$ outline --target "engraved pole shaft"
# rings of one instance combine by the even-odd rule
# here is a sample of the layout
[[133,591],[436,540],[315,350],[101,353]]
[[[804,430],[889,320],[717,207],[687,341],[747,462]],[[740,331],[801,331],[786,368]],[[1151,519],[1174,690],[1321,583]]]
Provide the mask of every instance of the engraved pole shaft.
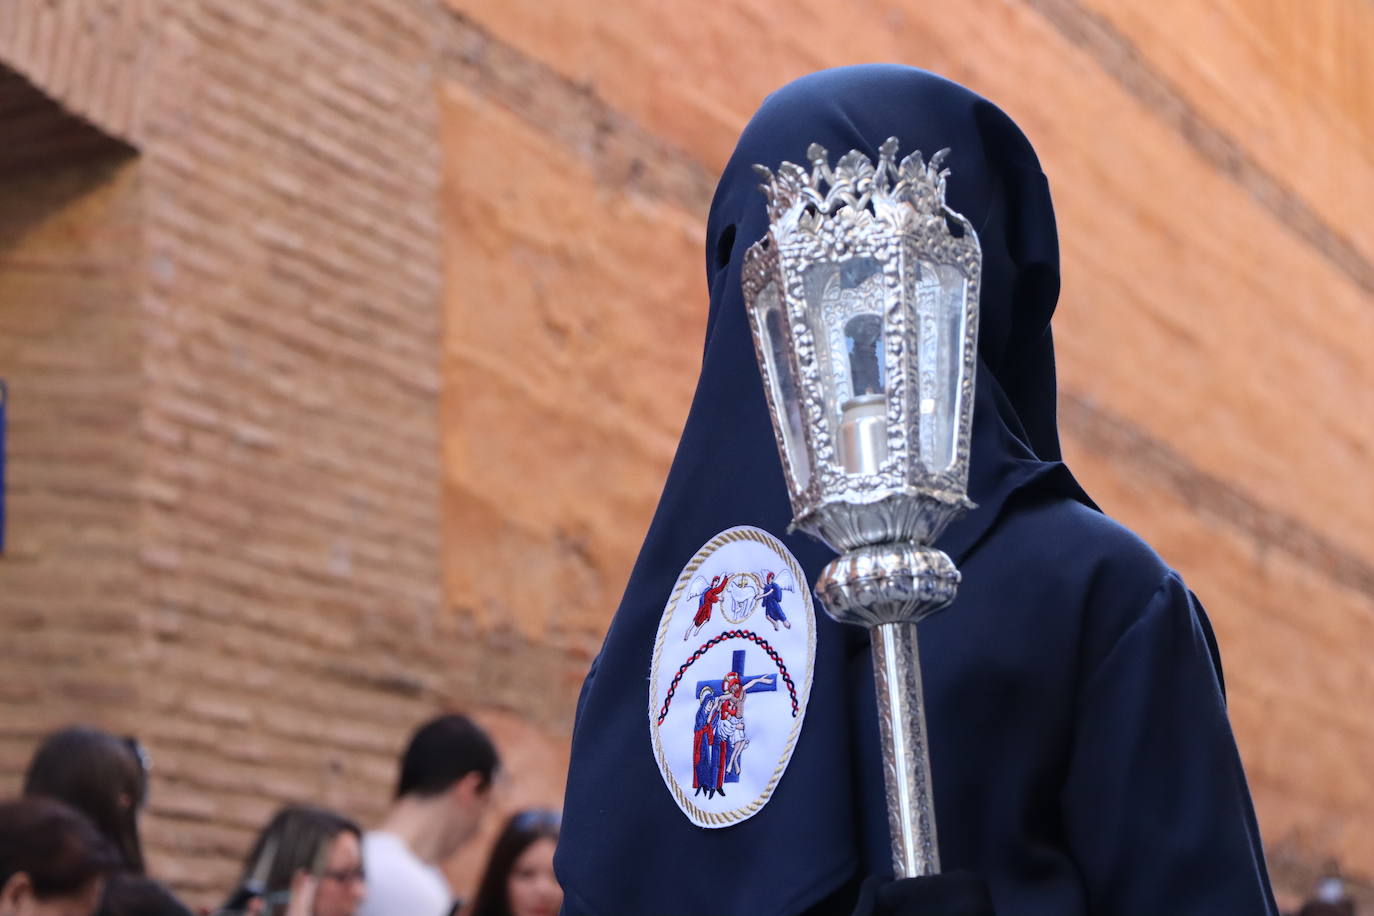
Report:
[[870,632],[887,805],[895,875],[899,878],[932,875],[940,871],[917,636],[917,622],[953,602],[961,576],[948,556],[933,547],[905,541],[865,545],[840,555],[821,571],[815,589],[829,615],[838,622],[863,625]]
[[895,878],[933,875],[940,871],[920,671],[916,623],[884,623],[871,630],[872,652],[882,745],[887,803]]

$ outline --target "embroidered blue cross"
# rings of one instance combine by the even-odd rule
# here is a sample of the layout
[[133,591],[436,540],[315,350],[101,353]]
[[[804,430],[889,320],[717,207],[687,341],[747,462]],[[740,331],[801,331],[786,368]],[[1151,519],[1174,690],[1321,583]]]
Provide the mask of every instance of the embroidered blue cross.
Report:
[[[732,655],[732,663],[731,670],[739,677],[741,684],[745,684],[761,675],[748,675],[744,674],[746,650],[735,650]],[[709,687],[718,698],[724,690],[722,679],[697,681],[695,695],[699,697],[703,687]],[[775,676],[772,680],[754,684],[746,689],[745,693],[772,692],[778,690]],[[739,774],[732,771],[725,775],[725,782],[730,783],[738,782]]]

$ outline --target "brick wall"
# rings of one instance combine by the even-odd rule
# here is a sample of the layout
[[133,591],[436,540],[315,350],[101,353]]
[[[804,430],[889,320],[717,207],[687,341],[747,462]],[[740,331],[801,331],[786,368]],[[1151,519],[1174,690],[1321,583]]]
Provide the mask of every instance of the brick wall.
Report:
[[19,0],[0,4],[0,57],[8,66],[41,82],[45,94],[61,103],[67,112],[99,125],[108,136],[130,142],[141,136],[138,118],[145,74],[140,71],[153,44],[145,40],[149,26],[156,18],[158,0]]
[[[8,185],[0,227],[24,242],[0,251],[0,376],[25,379],[51,403],[96,399],[100,423],[123,422],[114,462],[59,448],[57,414],[13,412],[12,544],[87,544],[112,571],[62,549],[68,595],[17,545],[0,564],[0,613],[30,628],[11,650],[27,676],[1,679],[0,779],[12,780],[36,734],[77,714],[145,736],[157,767],[147,831],[154,869],[200,903],[224,891],[253,831],[281,799],[313,798],[369,821],[383,809],[397,748],[413,722],[447,705],[476,709],[499,737],[513,766],[503,805],[558,801],[575,688],[614,608],[663,478],[693,388],[705,309],[700,253],[709,192],[739,128],[767,90],[811,68],[889,58],[936,68],[1001,102],[1035,141],[1056,190],[1067,274],[1059,330],[1066,451],[1090,491],[1182,568],[1213,614],[1225,653],[1233,714],[1279,882],[1298,893],[1327,857],[1371,873],[1374,725],[1355,700],[1371,692],[1374,585],[1369,408],[1374,239],[1359,202],[1371,198],[1371,55],[1350,36],[1368,33],[1374,14],[1358,0],[1323,0],[1296,17],[1281,3],[1154,4],[1148,17],[1115,0],[1034,0],[935,8],[913,2],[781,5],[732,0],[678,16],[649,3],[587,4],[564,0],[234,0],[13,0],[0,5],[0,59],[85,122],[136,147],[103,146]],[[102,239],[106,280],[69,307],[122,330],[86,339],[88,366],[126,375],[128,386],[84,390],[39,341],[48,293],[19,295],[18,251],[47,252],[51,290],[98,282],[75,268],[80,238]],[[452,864],[457,885],[470,888],[479,849]]]
[[[137,684],[129,672],[139,663],[136,474],[141,461],[136,418],[142,393],[138,361],[137,264],[139,257],[138,171],[126,148],[87,129],[55,130],[66,118],[61,109],[6,70],[3,111],[18,113],[20,129],[6,131],[6,165],[0,172],[0,371],[8,387],[8,535],[0,575],[0,628],[8,635],[0,652],[0,771],[20,772],[33,748],[33,739],[57,721],[93,715],[120,729],[137,723]],[[37,149],[59,164],[36,170],[26,152]],[[80,163],[60,158],[63,150],[80,150]]]
[[[47,598],[35,576],[19,580],[21,555],[5,558],[5,591],[56,634],[71,663],[33,680],[54,694],[79,672],[84,693],[64,705],[28,705],[7,686],[5,718],[29,736],[75,716],[139,732],[151,749],[156,772],[146,832],[154,870],[199,903],[210,903],[228,887],[253,832],[282,799],[314,799],[370,820],[385,804],[397,747],[414,721],[466,695],[454,689],[463,623],[442,611],[439,550],[438,349],[441,277],[437,193],[439,180],[431,5],[416,3],[6,3],[0,49],[5,61],[107,134],[128,137],[138,148],[139,243],[122,260],[139,281],[122,314],[137,337],[118,353],[137,380],[137,396],[124,407],[137,462],[123,480],[128,520],[109,534],[124,564],[122,586],[77,578],[84,607]],[[43,536],[25,521],[41,513],[50,529],[86,532],[79,505],[24,510],[24,495],[40,485],[35,465],[15,462],[13,543]],[[81,656],[113,653],[116,640],[95,629],[119,630],[137,665],[87,667]],[[93,35],[103,44],[78,74],[72,54]],[[18,321],[39,321],[45,303],[10,303]],[[31,671],[49,660],[39,642],[22,641]],[[39,448],[17,417],[11,449]],[[60,212],[100,233],[104,215]],[[8,785],[23,761],[11,746],[4,761]]]
[[156,653],[152,677],[177,689],[149,691],[146,734],[165,760],[149,827],[160,872],[199,896],[223,892],[250,835],[281,800],[307,798],[369,818],[383,806],[397,747],[411,724],[451,696],[444,643],[456,627],[440,606],[437,410],[440,269],[430,15],[423,3],[163,3],[141,105],[147,206],[144,370],[149,384],[140,422],[146,449],[141,581]]

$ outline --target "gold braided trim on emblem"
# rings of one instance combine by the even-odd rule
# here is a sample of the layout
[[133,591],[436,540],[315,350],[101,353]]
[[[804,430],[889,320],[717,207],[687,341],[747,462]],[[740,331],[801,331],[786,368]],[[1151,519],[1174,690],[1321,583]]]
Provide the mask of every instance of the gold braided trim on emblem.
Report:
[[[738,527],[722,532],[702,546],[682,572],[669,600],[670,613],[665,610],[658,632],[650,679],[651,688],[658,689],[661,660],[670,623],[676,614],[680,597],[701,565],[721,547],[732,542],[749,540],[762,544],[787,563],[807,611],[809,663],[803,702],[776,766],[767,783],[756,798],[746,805],[724,812],[707,811],[697,806],[679,783],[667,762],[661,739],[661,728],[651,725],[655,755],[661,773],[665,775],[673,795],[681,807],[699,821],[719,826],[727,826],[746,819],[761,809],[770,798],[791,758],[805,715],[813,679],[816,647],[815,616],[811,593],[804,573],[786,546],[768,533],[752,527]],[[649,700],[649,722],[654,723],[656,712],[656,697],[651,689]]]

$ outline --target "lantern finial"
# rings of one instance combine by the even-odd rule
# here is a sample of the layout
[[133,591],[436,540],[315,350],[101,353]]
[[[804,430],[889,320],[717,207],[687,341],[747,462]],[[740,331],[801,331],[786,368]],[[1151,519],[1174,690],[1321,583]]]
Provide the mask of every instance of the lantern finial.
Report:
[[949,149],[940,150],[927,163],[919,150],[898,162],[896,158],[900,143],[892,136],[880,146],[877,164],[856,149],[845,154],[831,168],[828,150],[813,142],[807,149],[810,172],[795,163],[783,162],[775,173],[764,165],[753,166],[762,181],[759,188],[765,194],[774,236],[799,231],[819,231],[821,217],[841,217],[854,220],[875,219],[889,223],[894,231],[902,231],[909,222],[926,223],[936,232],[948,217],[963,220],[945,205],[947,169],[940,169]]

